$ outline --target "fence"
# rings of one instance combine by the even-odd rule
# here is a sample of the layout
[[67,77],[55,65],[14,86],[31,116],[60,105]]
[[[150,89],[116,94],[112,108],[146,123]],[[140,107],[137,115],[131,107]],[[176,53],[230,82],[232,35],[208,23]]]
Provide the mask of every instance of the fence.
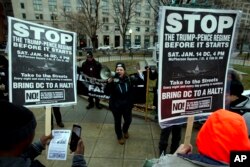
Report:
[[[102,63],[103,62],[115,61],[132,60],[142,60],[151,59],[152,57],[152,52],[138,52],[140,51],[136,52],[128,53],[122,54],[118,52],[99,52],[93,53],[96,60]],[[81,65],[84,60],[85,62],[86,57],[83,55],[77,57],[77,61],[78,65]]]

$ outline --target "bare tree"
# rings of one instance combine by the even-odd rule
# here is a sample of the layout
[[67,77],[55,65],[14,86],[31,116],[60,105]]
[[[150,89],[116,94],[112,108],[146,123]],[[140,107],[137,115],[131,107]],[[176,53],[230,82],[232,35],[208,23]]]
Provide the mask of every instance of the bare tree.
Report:
[[100,2],[102,0],[78,0],[80,6],[78,11],[77,13],[69,12],[64,9],[63,16],[67,18],[67,19],[71,25],[70,27],[76,29],[78,33],[84,34],[88,36],[91,40],[93,48],[95,49],[97,46],[97,31],[101,26],[101,24],[99,20],[99,16]]
[[112,0],[112,4],[114,11],[114,13],[113,17],[115,24],[119,31],[121,35],[123,42],[123,52],[125,52],[125,44],[126,34],[129,27],[131,23],[132,17],[135,16],[135,10],[136,4],[137,4],[141,1],[137,0]]

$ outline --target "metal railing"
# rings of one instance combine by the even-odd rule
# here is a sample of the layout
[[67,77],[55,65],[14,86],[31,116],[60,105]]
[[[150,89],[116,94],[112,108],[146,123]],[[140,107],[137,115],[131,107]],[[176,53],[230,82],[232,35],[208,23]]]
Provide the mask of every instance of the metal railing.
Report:
[[[144,51],[139,51],[133,52],[133,54],[132,55],[128,53],[121,53],[113,51],[103,52],[103,51],[101,52],[97,52],[93,53],[96,60],[102,63],[103,62],[115,61],[132,60],[143,60],[147,59],[152,58],[152,52]],[[86,58],[84,52],[83,55],[77,57],[77,63],[80,64],[87,59]]]

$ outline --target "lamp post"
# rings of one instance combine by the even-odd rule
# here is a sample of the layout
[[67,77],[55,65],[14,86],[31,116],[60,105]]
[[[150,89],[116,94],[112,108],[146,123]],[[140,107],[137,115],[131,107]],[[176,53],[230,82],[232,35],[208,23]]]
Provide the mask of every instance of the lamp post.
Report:
[[132,29],[130,27],[129,31],[130,37],[130,51],[129,56],[132,57],[132,47],[131,49],[132,45]]
[[58,16],[54,13],[58,10],[54,9],[52,12],[51,16],[52,18],[52,26],[55,27],[55,17]]

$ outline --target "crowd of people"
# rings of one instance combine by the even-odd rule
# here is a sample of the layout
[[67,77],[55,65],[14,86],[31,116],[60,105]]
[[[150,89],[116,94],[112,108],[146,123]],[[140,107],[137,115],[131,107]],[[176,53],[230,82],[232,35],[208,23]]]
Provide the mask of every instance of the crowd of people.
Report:
[[[160,159],[152,163],[152,166],[182,166],[193,167],[198,166],[229,166],[230,151],[235,150],[245,150],[250,151],[250,103],[249,97],[243,95],[244,87],[239,76],[235,70],[228,70],[228,77],[225,104],[227,109],[220,109],[212,113],[205,122],[199,131],[197,136],[196,143],[199,154],[192,153],[192,145],[180,145],[182,130],[182,125],[175,125],[162,129],[160,134],[159,151]],[[32,112],[28,109],[8,102],[8,61],[4,56],[0,56],[0,75],[1,79],[0,88],[0,105],[3,109],[0,123],[1,132],[6,135],[0,138],[0,160],[1,166],[43,166],[36,158],[46,147],[49,142],[53,137],[52,135],[46,136],[42,136],[39,141],[33,143],[33,139],[35,134],[36,124],[36,120]],[[134,104],[133,95],[133,85],[137,84],[139,78],[131,76],[126,73],[126,65],[122,62],[117,62],[115,68],[115,75],[107,79],[107,83],[106,90],[110,96],[109,103],[109,108],[113,114],[114,122],[114,130],[119,144],[123,145],[129,137],[129,128],[132,122],[132,109]],[[86,75],[100,80],[100,72],[103,65],[96,60],[91,52],[87,52],[87,58],[82,64],[81,70]],[[87,166],[84,156],[84,145],[82,140],[80,139],[73,157],[72,166],[84,167]],[[89,96],[86,109],[90,109],[94,107],[101,109],[100,98]],[[64,127],[60,111],[60,107],[52,107],[56,122],[59,127]],[[158,74],[156,70],[154,73],[150,73],[149,79],[157,79]],[[154,104],[157,108],[157,84],[154,90],[155,95]],[[170,147],[170,152],[167,152],[170,133],[172,137]],[[13,119],[15,124],[7,120]],[[141,77],[141,71],[138,71],[139,76]],[[52,130],[53,128],[53,115],[52,117]],[[15,115],[14,119],[12,115]]]

